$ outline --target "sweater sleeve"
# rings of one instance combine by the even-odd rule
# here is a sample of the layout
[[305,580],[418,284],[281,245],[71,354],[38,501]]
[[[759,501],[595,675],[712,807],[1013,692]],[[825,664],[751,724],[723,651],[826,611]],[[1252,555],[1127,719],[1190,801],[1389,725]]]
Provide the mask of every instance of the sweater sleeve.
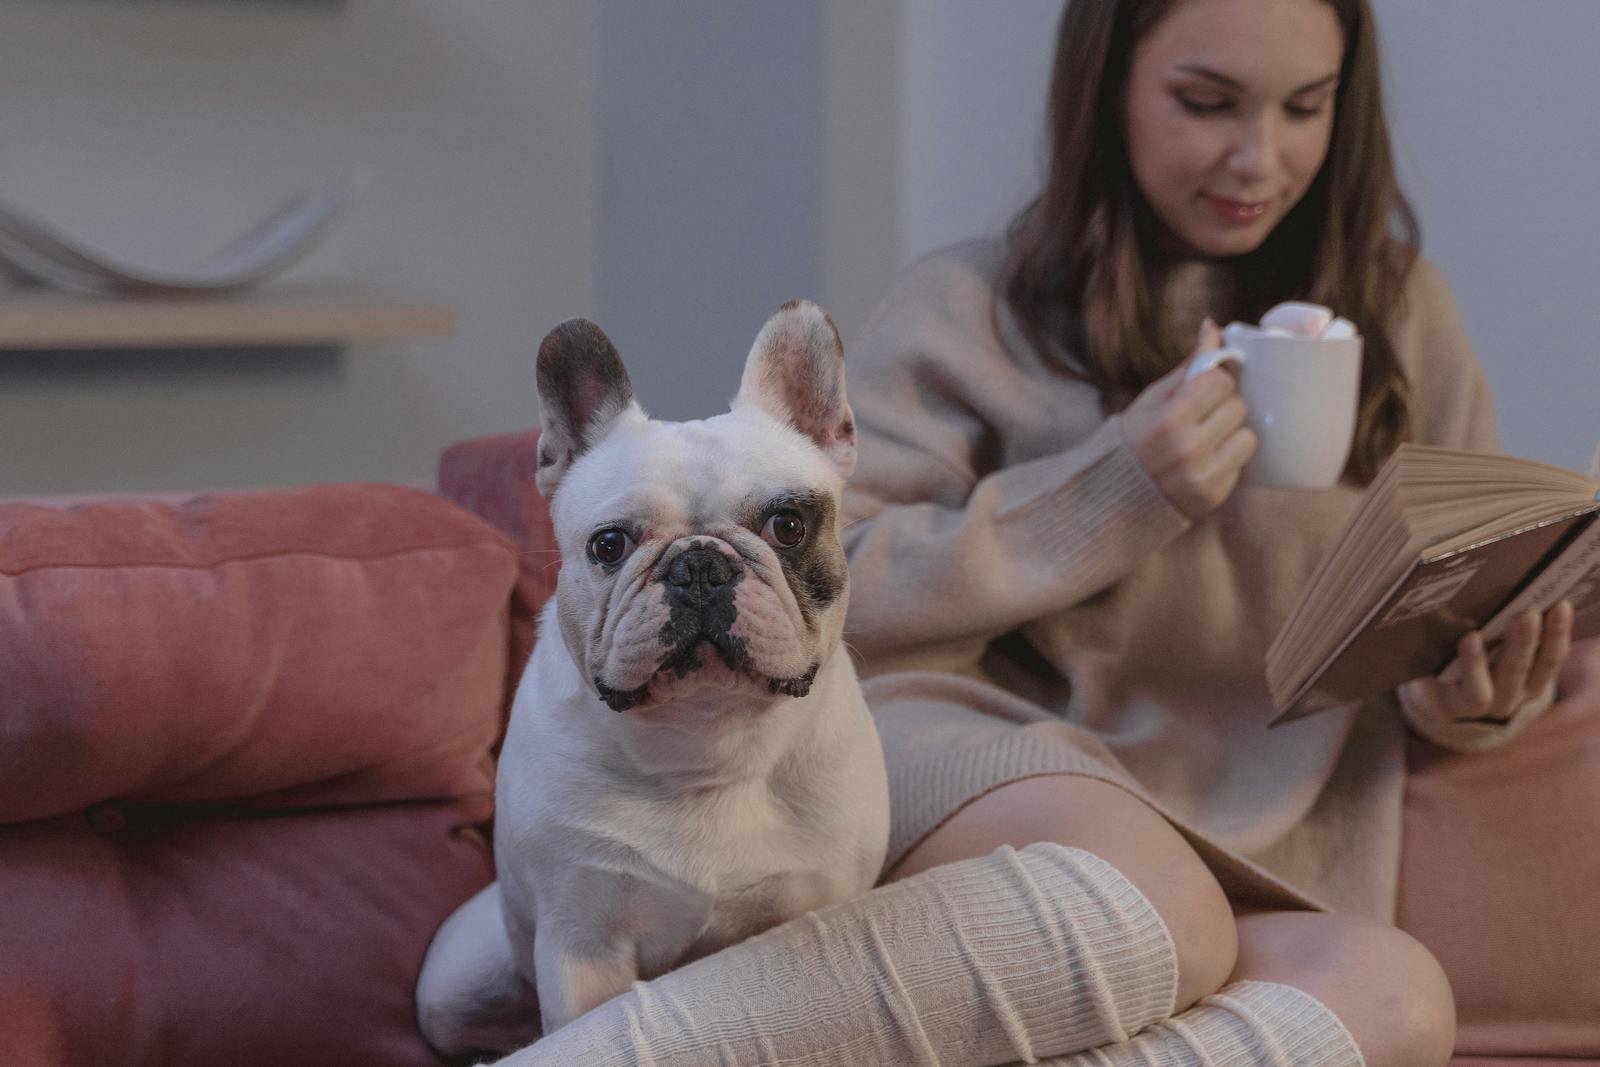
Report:
[[1121,420],[1076,408],[1059,412],[1064,448],[1012,462],[1017,438],[1055,417],[1041,398],[1062,388],[1039,371],[1031,352],[1017,353],[997,336],[994,288],[985,271],[948,252],[912,266],[870,320],[851,358],[851,396],[859,427],[860,464],[846,491],[844,539],[851,567],[849,640],[876,670],[890,657],[917,650],[944,663],[975,660],[989,640],[1034,619],[1069,606],[1109,587],[1188,525],[1137,460],[1124,438]]
[[[1419,261],[1408,286],[1407,303],[1395,341],[1410,383],[1415,436],[1421,443],[1482,451],[1498,451],[1499,445],[1492,398],[1483,368],[1466,334],[1457,305],[1445,277],[1431,262]],[[1404,699],[1397,700],[1410,727],[1436,745],[1460,752],[1478,752],[1497,747],[1519,735],[1554,703],[1552,687],[1528,700],[1503,725],[1445,720],[1430,716]]]

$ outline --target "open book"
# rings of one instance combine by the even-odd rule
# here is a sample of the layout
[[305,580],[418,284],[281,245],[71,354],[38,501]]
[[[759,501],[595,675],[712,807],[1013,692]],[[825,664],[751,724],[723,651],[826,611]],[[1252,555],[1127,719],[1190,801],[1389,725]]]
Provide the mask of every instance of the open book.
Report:
[[1402,444],[1371,483],[1354,515],[1310,578],[1302,596],[1267,652],[1266,677],[1278,715],[1272,726],[1324,709],[1377,695],[1413,678],[1439,673],[1453,658],[1458,639],[1475,628],[1490,642],[1502,637],[1514,617],[1530,609],[1544,610],[1566,596],[1574,602],[1574,639],[1600,633],[1600,485],[1563,468],[1508,456]]

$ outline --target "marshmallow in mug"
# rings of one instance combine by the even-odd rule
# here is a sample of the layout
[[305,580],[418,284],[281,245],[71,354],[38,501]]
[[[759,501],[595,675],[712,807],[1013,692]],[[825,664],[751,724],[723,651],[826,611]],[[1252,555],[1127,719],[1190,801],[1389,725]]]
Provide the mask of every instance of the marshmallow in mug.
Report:
[[1358,335],[1353,323],[1343,317],[1335,317],[1329,308],[1311,303],[1290,301],[1278,304],[1263,315],[1259,326],[1237,322],[1230,323],[1223,333],[1224,346],[1231,348],[1236,347],[1246,338],[1263,335],[1338,340],[1353,338]]

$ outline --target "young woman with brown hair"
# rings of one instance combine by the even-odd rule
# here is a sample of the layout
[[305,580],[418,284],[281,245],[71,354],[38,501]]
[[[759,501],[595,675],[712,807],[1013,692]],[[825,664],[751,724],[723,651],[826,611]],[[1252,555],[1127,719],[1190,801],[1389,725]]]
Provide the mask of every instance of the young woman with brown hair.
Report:
[[[1002,241],[973,243],[927,257],[906,272],[853,353],[851,387],[863,438],[853,500],[851,638],[874,676],[868,687],[896,783],[891,861],[901,876],[1005,845],[1052,839],[1106,858],[1149,898],[1176,940],[1180,1008],[1226,983],[1261,982],[1287,1006],[1308,992],[1347,1029],[1369,1064],[1419,1065],[1447,1060],[1454,1028],[1447,984],[1427,952],[1392,927],[1405,721],[1442,744],[1473,749],[1505,741],[1540,713],[1570,642],[1570,607],[1526,618],[1493,663],[1474,634],[1449,679],[1417,679],[1389,698],[1275,729],[1261,670],[1267,645],[1363,487],[1401,440],[1486,449],[1496,446],[1491,402],[1444,281],[1418,254],[1418,226],[1396,183],[1381,102],[1373,12],[1363,0],[1077,0],[1062,18],[1049,104],[1053,144],[1048,181]],[[1207,318],[1253,321],[1281,300],[1315,300],[1354,321],[1365,339],[1356,439],[1342,485],[1322,492],[1239,485],[1255,444],[1228,371],[1183,378],[1189,337],[1216,344]]]
[[[1543,711],[1570,643],[1570,607],[1523,618],[1494,658],[1469,634],[1449,676],[1411,681],[1395,695],[1270,731],[1262,656],[1306,579],[1377,469],[1399,441],[1494,448],[1493,407],[1444,280],[1418,256],[1417,226],[1395,182],[1381,105],[1372,10],[1365,0],[1071,0],[1061,22],[1050,101],[1052,154],[1045,188],[1003,237],[942,250],[908,267],[850,355],[850,390],[860,429],[860,461],[847,502],[852,580],[848,638],[860,653],[891,772],[890,884],[684,968],[601,1007],[513,1062],[875,1064],[1049,1062],[1104,1067],[1139,1064],[1424,1067],[1449,1060],[1454,1021],[1449,985],[1428,951],[1392,926],[1405,729],[1464,750],[1502,743]],[[1247,319],[1286,299],[1318,301],[1355,322],[1366,342],[1357,437],[1342,485],[1326,490],[1282,490],[1239,484],[1255,445],[1231,374],[1218,368],[1185,380],[1186,356],[1217,341],[1212,320]]]

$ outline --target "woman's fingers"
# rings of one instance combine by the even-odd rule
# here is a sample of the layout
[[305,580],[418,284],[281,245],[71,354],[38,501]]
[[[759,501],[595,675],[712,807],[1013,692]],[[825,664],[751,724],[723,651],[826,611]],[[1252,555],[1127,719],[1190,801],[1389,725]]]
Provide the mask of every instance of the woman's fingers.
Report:
[[1247,410],[1244,400],[1236,392],[1229,390],[1222,399],[1199,419],[1197,426],[1198,441],[1207,449],[1217,449],[1245,424]]
[[1453,682],[1447,682],[1431,677],[1421,677],[1403,684],[1400,688],[1401,702],[1413,713],[1434,722],[1444,722],[1454,718],[1447,705],[1447,698],[1455,689]]
[[1257,438],[1253,431],[1241,425],[1229,433],[1212,452],[1207,463],[1200,473],[1200,483],[1210,486],[1218,495],[1219,502],[1227,497],[1242,476],[1243,469],[1254,455],[1257,447]]
[[1483,722],[1506,722],[1553,683],[1570,652],[1573,620],[1573,606],[1564,599],[1543,614],[1528,612],[1514,620],[1503,643],[1491,657],[1479,632],[1468,633],[1458,641],[1456,659],[1436,678],[1418,678],[1401,686],[1401,699],[1410,711],[1434,721]]
[[[1182,386],[1174,395],[1165,413],[1168,423],[1176,428],[1199,427],[1230,400],[1238,400],[1236,380],[1228,369],[1218,367],[1204,372]],[[1239,400],[1241,410],[1244,403]]]
[[1418,678],[1402,686],[1404,702],[1415,711],[1436,722],[1446,722],[1476,717],[1494,694],[1487,655],[1480,635],[1474,630],[1458,640],[1455,658],[1439,676]]
[[1458,641],[1456,665],[1457,676],[1452,684],[1445,686],[1447,703],[1457,718],[1481,717],[1492,702],[1494,694],[1494,683],[1490,668],[1489,660],[1481,633],[1473,630]]
[[1133,452],[1175,507],[1194,520],[1218,507],[1231,492],[1255,447],[1253,435],[1240,436],[1246,412],[1233,375],[1225,368],[1215,368],[1188,378],[1193,357],[1220,344],[1222,335],[1209,318],[1202,326],[1190,361],[1147,388],[1123,414],[1123,423]]
[[1562,600],[1547,611],[1543,619],[1542,633],[1537,655],[1533,661],[1526,683],[1526,695],[1530,697],[1540,694],[1555,680],[1570,653],[1574,610],[1570,601]]
[[1508,718],[1523,702],[1528,694],[1526,686],[1540,644],[1541,618],[1537,612],[1530,611],[1516,618],[1509,630],[1505,641],[1494,658],[1491,670],[1493,685],[1493,693],[1486,706],[1479,710],[1479,716],[1498,719]]

